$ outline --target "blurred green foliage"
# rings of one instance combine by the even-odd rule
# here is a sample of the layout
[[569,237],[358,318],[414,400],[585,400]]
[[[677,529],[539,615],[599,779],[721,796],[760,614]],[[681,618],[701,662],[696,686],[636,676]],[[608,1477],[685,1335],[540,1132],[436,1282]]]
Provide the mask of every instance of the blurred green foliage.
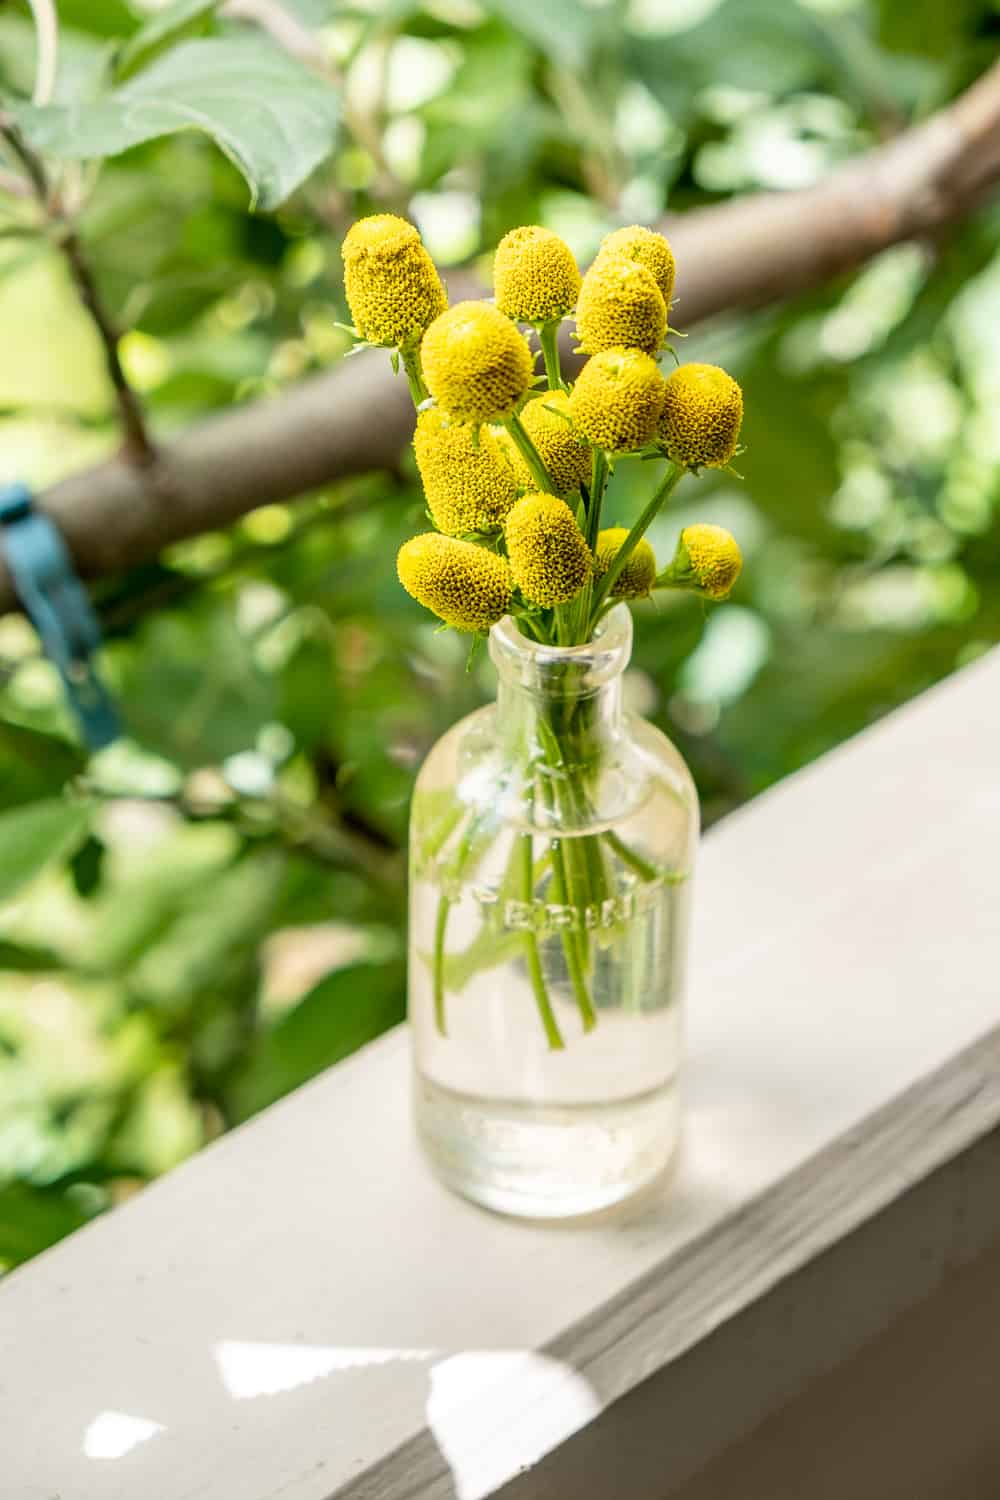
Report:
[[[156,563],[97,590],[108,637],[106,668],[133,737],[87,763],[32,630],[19,615],[0,619],[0,1264],[16,1264],[402,1017],[405,828],[413,774],[435,737],[492,692],[488,663],[467,674],[462,642],[437,632],[394,581],[394,550],[421,518],[410,462],[397,474],[368,475],[172,549]],[[63,0],[60,83],[50,112],[20,115],[33,138],[72,156],[73,111],[102,91],[100,150],[127,150],[96,166],[63,168],[83,204],[80,230],[104,296],[128,329],[121,355],[161,434],[226,405],[266,395],[346,354],[338,243],[350,220],[380,203],[409,207],[443,265],[485,255],[512,224],[543,221],[565,235],[584,262],[607,228],[757,188],[797,187],[947,99],[996,56],[1000,17],[990,0],[931,6],[919,0],[546,0],[387,0],[369,5],[280,0],[284,12],[327,60],[328,131],[346,83],[345,125],[319,171],[315,135],[274,156],[272,141],[240,137],[246,120],[215,122],[228,155],[196,133],[114,135],[121,89],[148,95],[199,46],[271,50],[268,77],[291,66],[269,39],[186,0],[153,18],[125,0]],[[835,744],[1000,639],[997,398],[1000,394],[1000,214],[987,209],[933,244],[897,248],[854,275],[789,305],[697,329],[682,353],[727,364],[746,387],[744,482],[719,474],[688,485],[652,538],[664,557],[691,516],[728,524],[743,541],[748,567],[731,605],[711,613],[690,600],[640,608],[632,689],[636,703],[675,736],[696,772],[709,821]],[[117,437],[100,348],[56,252],[21,201],[0,196],[0,432],[7,470],[41,485],[109,451]],[[29,20],[8,6],[0,16],[0,82],[10,100],[30,94],[34,43]],[[623,463],[614,481],[612,521],[631,518],[643,472]],[[273,204],[294,180],[305,184],[271,213],[253,213],[245,177]]]

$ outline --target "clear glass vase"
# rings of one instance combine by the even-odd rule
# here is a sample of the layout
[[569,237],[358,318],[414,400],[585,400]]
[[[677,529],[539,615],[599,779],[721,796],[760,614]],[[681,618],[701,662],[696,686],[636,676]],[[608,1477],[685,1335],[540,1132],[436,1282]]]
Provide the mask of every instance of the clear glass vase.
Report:
[[661,731],[622,710],[622,677],[631,652],[632,616],[623,604],[609,614],[591,644],[565,649],[532,643],[509,617],[491,631],[490,652],[499,676],[498,702],[458,722],[433,748],[416,783],[411,826],[410,1016],[415,1064],[415,1106],[418,1131],[436,1172],[455,1190],[498,1211],[545,1219],[586,1214],[621,1201],[657,1177],[672,1156],[680,1129],[677,1089],[690,882],[698,831],[697,793],[684,761]]

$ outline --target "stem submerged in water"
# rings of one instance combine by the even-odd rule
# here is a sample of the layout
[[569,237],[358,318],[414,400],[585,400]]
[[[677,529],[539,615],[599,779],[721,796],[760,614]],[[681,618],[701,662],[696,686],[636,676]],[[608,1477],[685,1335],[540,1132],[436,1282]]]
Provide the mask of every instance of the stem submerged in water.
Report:
[[[537,936],[532,929],[527,929],[524,934],[525,953],[528,972],[539,1013],[550,1049],[562,1050],[565,1045],[558,1025],[546,986],[539,953]],[[518,835],[521,858],[521,899],[529,905],[533,903],[534,875],[533,836],[530,832]]]

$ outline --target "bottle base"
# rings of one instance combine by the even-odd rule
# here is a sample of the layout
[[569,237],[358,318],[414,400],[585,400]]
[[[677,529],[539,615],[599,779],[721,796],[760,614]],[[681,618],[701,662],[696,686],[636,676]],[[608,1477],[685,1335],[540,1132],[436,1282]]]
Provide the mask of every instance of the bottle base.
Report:
[[413,1083],[417,1132],[436,1175],[453,1191],[497,1213],[539,1220],[569,1219],[589,1216],[624,1202],[655,1182],[671,1163],[678,1145],[680,1116],[677,1085],[673,1083],[625,1101],[596,1105],[534,1105],[462,1095],[417,1074]]

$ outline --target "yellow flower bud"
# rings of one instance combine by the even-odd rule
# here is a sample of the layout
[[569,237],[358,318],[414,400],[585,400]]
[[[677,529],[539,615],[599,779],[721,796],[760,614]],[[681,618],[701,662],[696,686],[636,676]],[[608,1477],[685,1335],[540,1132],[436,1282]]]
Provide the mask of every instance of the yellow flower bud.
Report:
[[634,225],[616,230],[603,239],[598,255],[618,254],[645,266],[653,276],[669,310],[674,287],[676,267],[673,251],[665,236],[642,226]]
[[[569,416],[569,395],[562,391],[551,391],[529,401],[520,414],[522,424],[544,464],[558,494],[567,495],[578,489],[581,483],[589,482],[591,471],[591,448],[575,431]],[[513,441],[504,433],[507,443],[504,448],[522,489],[532,489],[536,487],[527,465]]]
[[743,415],[743,399],[740,385],[725,371],[715,365],[692,363],[678,367],[666,380],[664,405],[659,430],[661,439],[670,457],[677,463],[692,467],[725,467],[736,453]]
[[387,214],[364,218],[353,225],[342,243],[345,291],[355,327],[362,338],[373,344],[392,347],[413,345],[447,305],[446,293],[431,259],[414,225],[396,216]]
[[461,631],[485,631],[506,614],[510,603],[512,587],[510,569],[505,559],[477,544],[431,532],[411,538],[400,548],[397,559],[397,570],[400,581],[408,593],[449,625]]
[[577,432],[593,445],[615,453],[639,449],[651,441],[655,435],[664,399],[664,380],[652,358],[637,349],[618,348],[593,355],[583,367],[571,394],[568,408]]
[[[612,597],[627,599],[645,597],[650,593],[656,577],[657,568],[655,554],[649,541],[643,538],[636,545],[615,581],[610,591]],[[623,527],[602,530],[598,535],[595,553],[595,573],[598,579],[607,572],[629,534],[627,529]]]
[[698,523],[688,526],[682,531],[674,558],[666,574],[666,581],[694,588],[712,599],[719,600],[726,598],[738,578],[742,568],[742,556],[738,543],[728,530],[717,525]]
[[450,423],[439,409],[431,408],[419,414],[414,441],[415,455],[430,513],[437,528],[446,534],[489,533],[500,530],[521,489],[494,432],[490,428]]
[[574,598],[592,572],[592,556],[573,514],[564,500],[554,496],[536,493],[524,495],[513,508],[507,520],[505,532],[512,576],[525,599],[543,608],[565,603]]
[[507,429],[501,426],[489,426],[489,433],[496,441],[505,460],[511,468],[519,494],[536,488],[535,482],[516,444]]
[[604,253],[598,257],[583,279],[577,306],[576,322],[580,349],[590,354],[618,347],[639,349],[650,355],[657,354],[663,343],[667,327],[666,304],[652,273],[643,265],[615,253]]
[[489,422],[510,414],[530,387],[534,373],[534,361],[526,340],[514,324],[494,307],[482,302],[469,301],[460,303],[437,317],[425,334],[421,350],[426,386],[441,408],[457,422]]
[[581,283],[580,274],[571,250],[557,234],[540,226],[524,226],[510,231],[501,241],[497,249],[493,270],[496,305],[501,312],[510,318],[524,322],[541,323],[556,320],[571,312],[576,305]]

